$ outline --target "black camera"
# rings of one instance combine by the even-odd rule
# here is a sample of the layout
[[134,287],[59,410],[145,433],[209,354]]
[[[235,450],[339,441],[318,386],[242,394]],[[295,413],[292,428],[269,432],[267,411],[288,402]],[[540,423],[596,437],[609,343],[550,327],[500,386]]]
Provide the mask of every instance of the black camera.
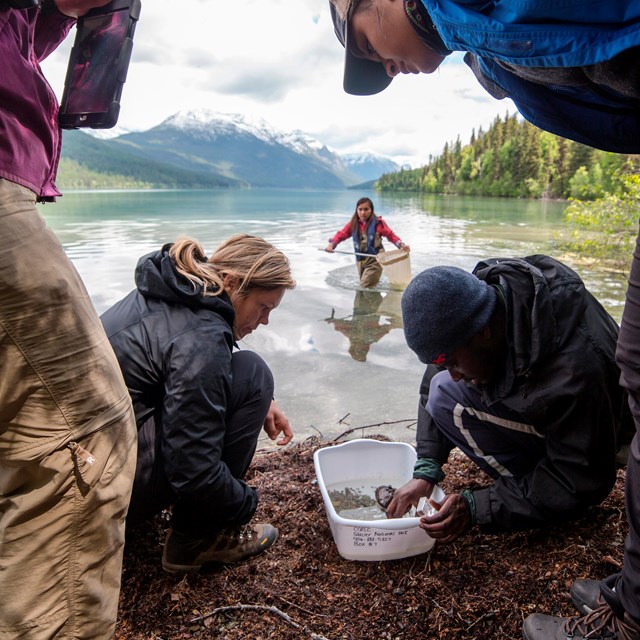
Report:
[[117,122],[123,85],[125,81],[132,51],[135,27],[139,17],[141,6],[140,0],[112,0],[108,4],[91,10],[78,20],[75,40],[70,56],[58,120],[61,128],[72,129],[86,127],[97,129],[112,128]]
[[4,3],[10,7],[16,9],[26,9],[38,7],[40,4],[40,0],[4,0]]

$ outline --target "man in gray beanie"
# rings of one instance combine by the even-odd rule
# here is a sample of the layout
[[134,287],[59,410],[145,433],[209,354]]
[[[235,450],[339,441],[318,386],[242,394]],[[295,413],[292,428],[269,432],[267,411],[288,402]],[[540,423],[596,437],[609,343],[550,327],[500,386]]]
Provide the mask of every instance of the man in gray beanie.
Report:
[[422,517],[420,526],[440,542],[451,542],[475,525],[487,533],[527,529],[548,525],[577,516],[588,507],[599,503],[609,494],[616,477],[616,451],[626,403],[614,357],[619,327],[587,289],[577,274],[562,263],[541,254],[521,259],[491,259],[479,263],[472,274],[455,267],[441,266],[425,270],[412,280],[401,299],[406,343],[427,366],[421,389],[417,433],[417,461],[412,479],[397,490],[387,509],[387,517],[400,517],[444,478],[442,467],[454,447],[458,447],[495,481],[488,487],[449,495],[435,515]]
[[[465,344],[488,324],[496,305],[495,290],[484,281],[465,271],[455,267],[439,266],[424,271],[414,278],[408,287],[402,300],[402,307],[405,337],[408,345],[423,363],[428,364],[442,365],[457,348]],[[429,309],[434,310],[427,315]]]

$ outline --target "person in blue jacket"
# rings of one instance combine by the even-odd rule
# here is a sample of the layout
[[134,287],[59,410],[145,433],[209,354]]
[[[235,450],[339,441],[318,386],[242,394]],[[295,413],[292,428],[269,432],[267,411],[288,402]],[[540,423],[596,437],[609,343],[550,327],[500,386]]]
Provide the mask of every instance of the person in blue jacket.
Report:
[[[510,97],[524,118],[541,129],[599,149],[620,153],[640,153],[640,2],[636,0],[566,0],[515,2],[492,0],[329,0],[336,35],[345,49],[344,90],[353,95],[372,95],[385,89],[397,74],[434,73],[451,51],[465,51],[465,61],[483,87],[496,99]],[[640,234],[633,259],[625,308],[621,322],[616,357],[637,431],[630,448],[626,479],[626,508],[629,527],[621,572],[602,581],[578,580],[571,587],[572,600],[584,616],[566,619],[537,613],[528,617],[522,629],[526,640],[598,638],[640,640],[640,369]]]
[[511,98],[524,118],[540,128],[587,145],[618,153],[635,153],[639,150],[640,127],[640,3],[632,0],[611,0],[607,2],[564,0],[524,3],[448,0],[329,0],[336,34],[345,49],[344,90],[353,95],[372,95],[385,89],[397,74],[433,73],[453,50],[467,52],[464,59],[482,86],[495,98]]
[[261,429],[280,445],[287,444],[293,437],[292,427],[273,399],[274,383],[270,369],[256,352],[235,350],[236,343],[269,321],[270,314],[279,304],[286,290],[295,287],[287,257],[263,238],[240,233],[224,241],[208,259],[201,244],[186,237],[140,258],[135,272],[136,289],[105,312],[101,319],[123,374],[133,404],[138,430],[138,456],[128,522],[142,521],[172,506],[172,525],[164,545],[162,565],[169,572],[194,571],[211,562],[234,563],[267,550],[278,538],[278,530],[268,523],[251,523],[259,501],[256,491],[242,480],[253,457]]

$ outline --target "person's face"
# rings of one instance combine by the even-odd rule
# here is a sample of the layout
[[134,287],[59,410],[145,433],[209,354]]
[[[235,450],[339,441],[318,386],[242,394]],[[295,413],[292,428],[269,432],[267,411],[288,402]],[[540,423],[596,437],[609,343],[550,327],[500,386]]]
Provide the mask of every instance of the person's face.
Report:
[[367,202],[364,202],[358,205],[356,210],[359,220],[366,222],[371,216],[373,212],[371,205]]
[[357,9],[350,21],[350,48],[356,56],[383,63],[388,76],[393,77],[401,73],[406,74],[433,73],[445,58],[426,46],[415,33],[405,13],[403,0],[376,0],[370,8]]
[[235,339],[241,340],[262,325],[268,325],[270,312],[279,305],[285,291],[284,287],[273,289],[254,289],[241,296],[236,293],[233,286],[225,287],[230,297],[235,313],[235,319],[233,328]]
[[498,367],[502,365],[502,357],[501,352],[489,338],[486,329],[472,338],[470,342],[456,350],[443,364],[455,382],[463,380],[476,385],[489,383],[498,372]]

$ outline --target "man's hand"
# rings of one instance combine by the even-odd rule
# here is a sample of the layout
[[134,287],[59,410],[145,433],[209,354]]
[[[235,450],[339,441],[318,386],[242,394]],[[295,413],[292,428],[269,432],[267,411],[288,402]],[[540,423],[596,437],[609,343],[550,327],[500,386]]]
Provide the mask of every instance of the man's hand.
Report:
[[68,16],[76,19],[84,15],[90,10],[94,8],[103,6],[109,3],[110,0],[55,0],[55,4],[60,12]]
[[437,512],[433,515],[427,516],[422,516],[420,520],[420,527],[440,543],[446,543],[454,541],[464,533],[471,528],[471,515],[467,501],[459,494],[450,494],[446,498]]
[[271,440],[275,440],[281,432],[284,436],[275,444],[282,446],[288,444],[292,439],[294,434],[288,420],[282,411],[273,400],[263,426],[266,433]]
[[414,478],[410,480],[405,484],[397,489],[392,500],[387,508],[386,512],[387,518],[402,518],[412,506],[416,507],[421,497],[430,496],[433,489],[434,484],[426,480]]

